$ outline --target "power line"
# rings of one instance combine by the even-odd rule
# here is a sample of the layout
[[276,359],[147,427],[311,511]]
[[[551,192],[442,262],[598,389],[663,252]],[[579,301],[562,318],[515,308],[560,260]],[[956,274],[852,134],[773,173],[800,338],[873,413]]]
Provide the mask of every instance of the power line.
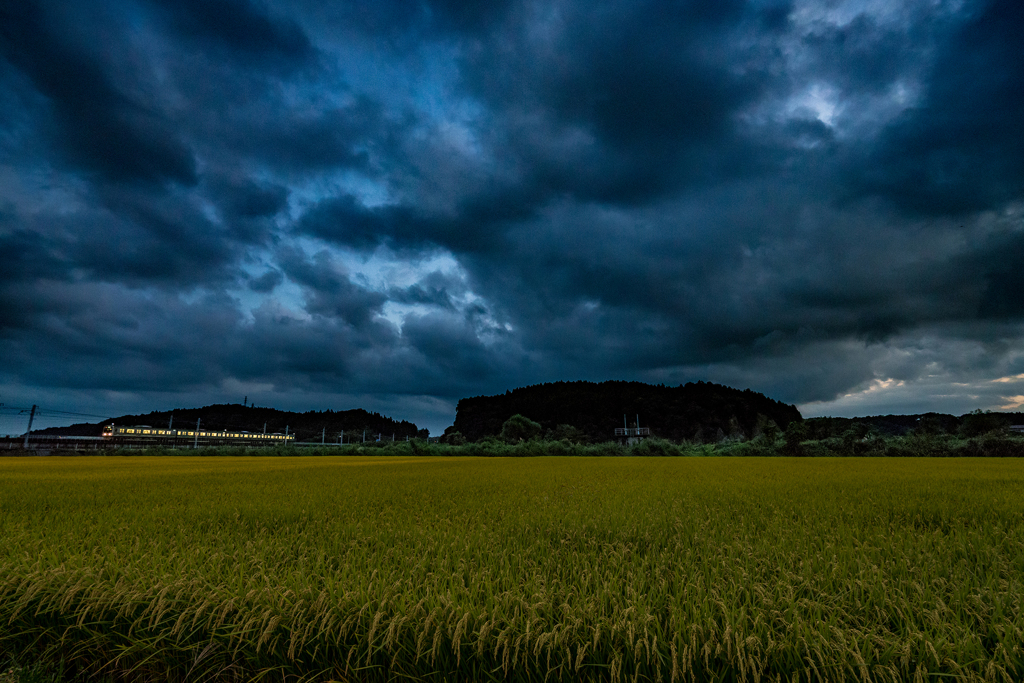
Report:
[[102,415],[79,413],[63,411],[55,411],[42,409],[46,415],[57,417],[90,417],[102,419],[111,419],[114,417],[110,415]]
[[[111,419],[111,415],[103,415],[91,414],[37,407],[36,414],[51,417],[89,417],[103,419]],[[6,411],[10,414],[18,415],[19,414],[27,414],[31,411],[31,407],[24,407],[0,405],[0,411]]]

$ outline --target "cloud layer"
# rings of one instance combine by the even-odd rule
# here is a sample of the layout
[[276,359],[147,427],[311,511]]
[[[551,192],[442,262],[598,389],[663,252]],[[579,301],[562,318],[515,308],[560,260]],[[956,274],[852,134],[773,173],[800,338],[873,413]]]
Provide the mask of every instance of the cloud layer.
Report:
[[817,414],[1006,408],[1024,392],[1024,167],[1023,8],[1019,2],[751,2],[465,3],[447,0],[332,6],[309,2],[102,0],[88,3],[24,2],[0,6],[0,389],[7,404],[62,400],[105,414],[243,396],[292,409],[365,407],[440,429],[450,423],[457,398],[558,379],[712,380],[761,391]]

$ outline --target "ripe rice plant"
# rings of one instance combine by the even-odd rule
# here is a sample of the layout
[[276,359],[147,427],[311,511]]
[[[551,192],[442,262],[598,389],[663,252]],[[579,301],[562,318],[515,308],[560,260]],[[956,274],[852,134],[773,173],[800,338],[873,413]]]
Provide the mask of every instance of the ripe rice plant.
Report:
[[306,681],[446,680],[549,681],[1016,681],[1024,678],[1024,461],[963,459],[610,458],[269,457],[163,457],[8,458],[0,465],[0,654],[61,663],[70,671],[137,681],[269,680]]

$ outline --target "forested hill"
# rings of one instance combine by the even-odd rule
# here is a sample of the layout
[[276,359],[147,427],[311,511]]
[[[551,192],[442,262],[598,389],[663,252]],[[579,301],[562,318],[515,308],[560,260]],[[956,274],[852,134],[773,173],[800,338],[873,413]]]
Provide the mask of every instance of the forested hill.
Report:
[[419,430],[415,424],[405,421],[397,421],[385,416],[360,409],[341,411],[311,411],[300,413],[236,404],[219,404],[206,407],[153,412],[146,414],[126,415],[102,422],[47,429],[34,433],[79,436],[99,436],[105,424],[132,425],[142,424],[164,428],[170,424],[172,416],[174,428],[193,429],[200,418],[202,429],[262,432],[266,424],[266,433],[285,432],[286,427],[300,441],[320,441],[326,428],[326,440],[336,442],[342,429],[346,432],[346,442],[351,438],[361,438],[362,431],[366,429],[367,439],[380,433],[398,439],[427,435],[425,430]]
[[720,434],[752,436],[762,424],[772,421],[781,429],[802,418],[795,406],[787,405],[750,390],[739,390],[717,384],[700,382],[672,387],[635,382],[611,381],[600,383],[579,381],[550,383],[519,388],[501,395],[466,398],[459,401],[455,423],[449,430],[459,432],[469,440],[476,440],[499,433],[505,421],[513,415],[520,414],[539,423],[557,437],[557,433],[569,431],[559,425],[568,425],[592,441],[613,440],[615,427],[623,427],[624,414],[631,428],[639,415],[640,427],[650,427],[652,435],[674,440],[716,440]]

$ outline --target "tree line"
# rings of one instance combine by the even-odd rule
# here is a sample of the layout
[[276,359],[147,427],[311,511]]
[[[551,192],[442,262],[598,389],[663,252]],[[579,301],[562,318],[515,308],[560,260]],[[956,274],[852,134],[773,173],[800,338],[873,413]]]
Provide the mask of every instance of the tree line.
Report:
[[500,434],[507,420],[514,415],[521,415],[539,425],[543,436],[555,440],[564,439],[593,443],[614,440],[617,427],[649,427],[652,434],[671,441],[711,443],[727,438],[754,438],[770,425],[784,431],[791,423],[803,420],[797,408],[748,389],[740,390],[712,383],[699,382],[676,386],[654,385],[639,382],[609,381],[599,383],[577,381],[548,383],[519,388],[498,395],[464,398],[458,402],[455,422],[446,432],[446,437],[473,442]]

